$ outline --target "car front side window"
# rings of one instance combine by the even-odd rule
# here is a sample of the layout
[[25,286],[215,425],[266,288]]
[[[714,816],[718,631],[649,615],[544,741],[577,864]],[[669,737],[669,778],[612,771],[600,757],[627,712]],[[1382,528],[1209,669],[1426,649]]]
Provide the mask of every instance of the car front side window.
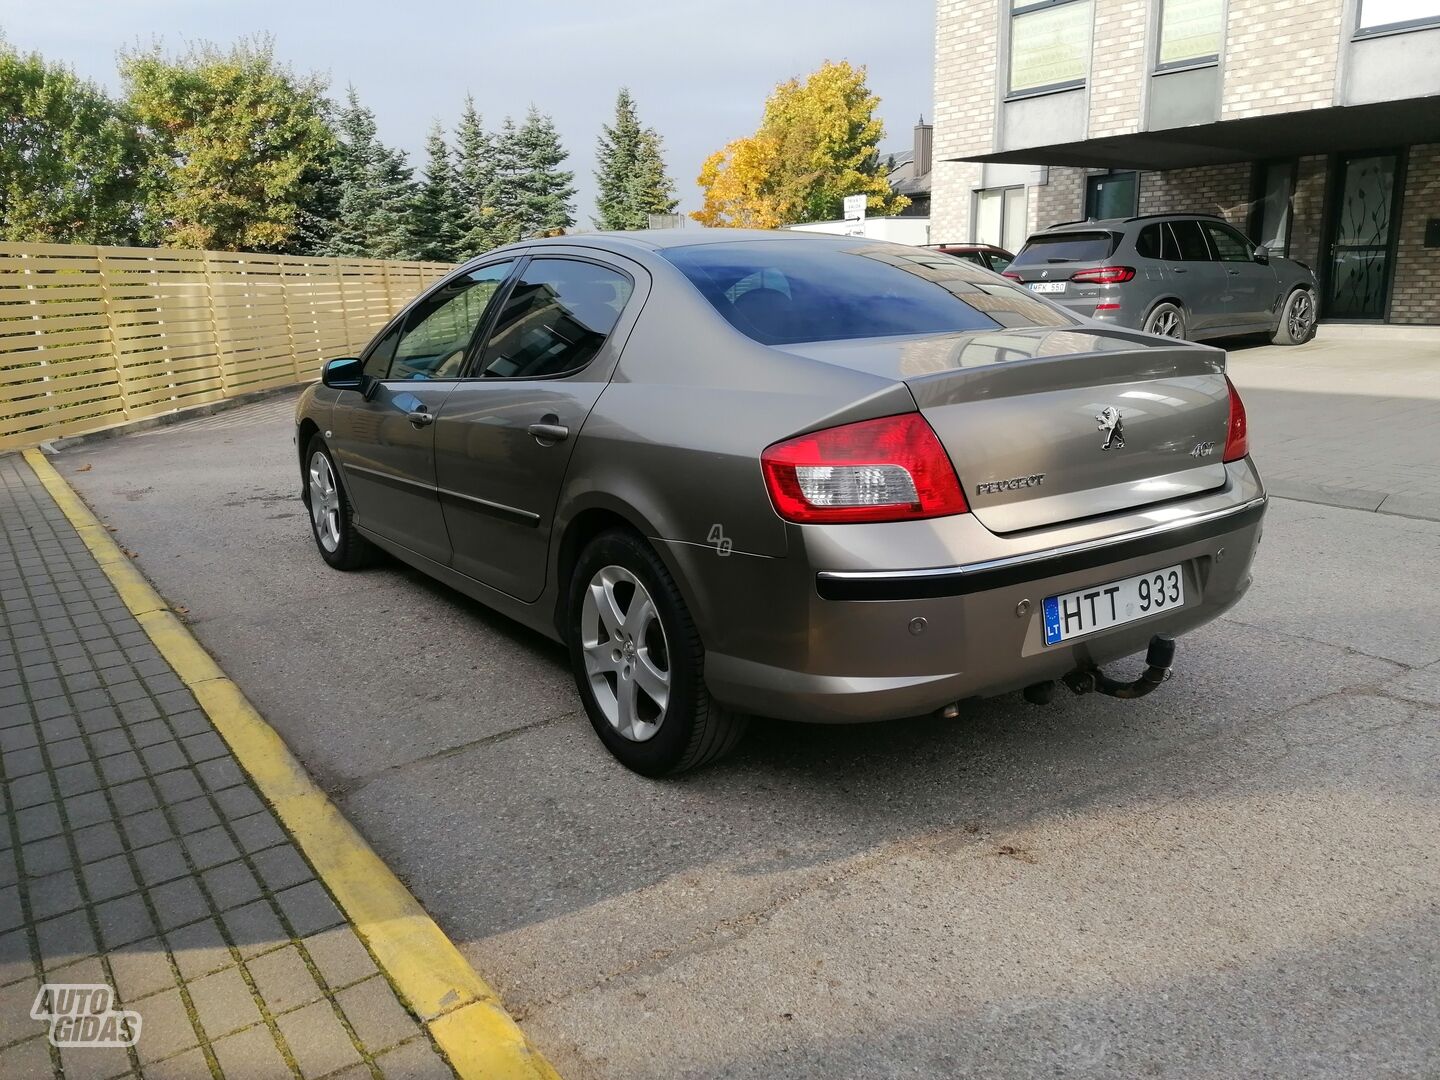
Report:
[[458,377],[474,336],[490,303],[514,267],[513,260],[482,268],[453,279],[423,299],[408,315],[387,374],[377,376],[393,380],[419,380],[450,379]]
[[366,356],[363,367],[364,374],[373,379],[383,380],[387,378],[404,325],[397,324],[390,329],[370,350]]
[[519,277],[495,323],[474,373],[483,378],[541,378],[567,374],[585,367],[601,349],[634,290],[629,277],[615,269],[575,258],[534,258]]
[[1253,252],[1248,242],[1238,233],[1229,227],[1218,223],[1206,222],[1204,226],[1218,254],[1221,261],[1234,262],[1250,262],[1253,258]]

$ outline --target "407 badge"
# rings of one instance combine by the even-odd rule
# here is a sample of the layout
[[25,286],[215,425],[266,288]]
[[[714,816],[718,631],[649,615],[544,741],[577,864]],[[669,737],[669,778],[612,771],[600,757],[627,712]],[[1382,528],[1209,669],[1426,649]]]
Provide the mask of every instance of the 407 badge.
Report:
[[141,1035],[142,1017],[137,1011],[113,1009],[115,1001],[112,988],[103,984],[46,984],[40,986],[30,1013],[32,1019],[50,1023],[49,1042],[56,1047],[129,1047],[135,1045]]

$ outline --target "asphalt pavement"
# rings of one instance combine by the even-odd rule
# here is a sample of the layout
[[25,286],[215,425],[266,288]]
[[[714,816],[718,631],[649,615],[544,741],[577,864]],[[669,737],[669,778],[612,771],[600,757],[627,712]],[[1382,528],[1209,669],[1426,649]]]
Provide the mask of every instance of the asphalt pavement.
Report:
[[[842,728],[762,723],[726,762],[674,781],[645,781],[613,763],[588,728],[559,647],[394,563],[346,576],[316,556],[298,491],[286,398],[64,451],[55,464],[92,506],[324,787],[486,977],[565,1077],[1008,1076],[1416,1076],[1440,1071],[1435,1005],[1440,999],[1440,649],[1434,614],[1440,591],[1440,522],[1289,500],[1273,502],[1249,597],[1224,619],[1182,639],[1175,678],[1143,702],[1064,697],[1040,708],[1013,696],[967,706],[960,717]],[[1251,425],[1262,448],[1271,410],[1303,408],[1306,393],[1251,402]]]

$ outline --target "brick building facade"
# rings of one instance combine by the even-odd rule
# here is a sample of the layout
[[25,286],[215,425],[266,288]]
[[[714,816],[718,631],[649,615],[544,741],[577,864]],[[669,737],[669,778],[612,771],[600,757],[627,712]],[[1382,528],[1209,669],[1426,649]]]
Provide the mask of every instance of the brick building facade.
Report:
[[1267,246],[1311,264],[1320,280],[1322,317],[1410,323],[1440,323],[1440,21],[1440,0],[1092,0],[939,0],[937,7],[935,155],[930,232],[933,242],[1003,242],[1064,220],[1180,211],[1218,214]]

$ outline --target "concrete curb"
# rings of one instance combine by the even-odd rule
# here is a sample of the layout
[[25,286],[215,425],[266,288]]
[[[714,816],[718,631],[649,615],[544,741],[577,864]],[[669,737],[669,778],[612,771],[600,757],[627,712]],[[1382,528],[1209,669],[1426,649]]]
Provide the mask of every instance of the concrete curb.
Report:
[[427,1028],[460,1077],[502,1080],[559,1080],[558,1075],[532,1046],[491,989],[356,830],[310,778],[302,765],[136,568],[72,488],[38,450],[25,450],[25,461],[62,510],[161,654],[195,697],[377,960],[395,991]]
[[1424,520],[1440,520],[1440,497],[1399,494],[1365,489],[1313,484],[1295,480],[1266,480],[1266,492],[1273,497]]

